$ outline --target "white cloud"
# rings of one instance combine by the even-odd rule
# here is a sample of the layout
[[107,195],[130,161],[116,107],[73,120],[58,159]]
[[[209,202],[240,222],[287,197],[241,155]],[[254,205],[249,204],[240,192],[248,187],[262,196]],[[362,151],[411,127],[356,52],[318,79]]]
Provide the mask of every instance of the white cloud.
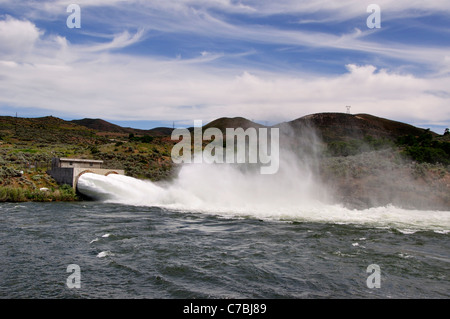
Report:
[[304,1],[298,0],[280,0],[276,1],[266,0],[248,0],[243,2],[250,7],[256,9],[252,12],[256,14],[272,15],[277,14],[314,14],[323,17],[327,17],[327,21],[342,21],[361,16],[367,16],[366,10],[368,5],[372,3],[378,4],[383,12],[394,14],[398,17],[407,16],[419,16],[429,12],[450,12],[450,8],[447,0],[432,0],[428,1],[414,0],[380,0],[369,2],[370,1],[348,0],[333,1],[321,0]]
[[0,20],[0,41],[1,45],[0,50],[0,56],[3,57],[16,58],[21,57],[31,51],[42,33],[34,24],[29,21],[24,21],[15,19],[7,15],[4,20]]
[[[316,0],[312,1],[286,0],[275,1],[261,0],[234,1],[230,0],[154,0],[150,1],[136,0],[99,0],[95,1],[83,0],[77,2],[82,8],[83,21],[95,22],[111,30],[114,40],[110,43],[90,47],[91,50],[106,50],[123,47],[145,39],[147,34],[156,31],[179,36],[200,36],[237,41],[319,49],[329,49],[348,50],[348,52],[359,52],[389,59],[393,58],[406,63],[418,63],[424,65],[427,70],[440,71],[448,68],[445,58],[449,50],[448,46],[424,46],[417,43],[402,44],[385,41],[379,37],[375,40],[368,40],[368,35],[372,35],[374,31],[367,29],[360,30],[355,26],[342,33],[311,31],[300,28],[283,29],[269,25],[245,23],[237,23],[216,12],[233,13],[238,12],[244,16],[272,15],[281,14],[298,15],[301,21],[304,15],[306,18],[327,23],[343,22],[356,18],[361,19],[363,26],[368,15],[366,8],[369,3],[351,0],[333,1]],[[432,13],[441,15],[450,14],[450,7],[447,0],[418,1],[381,0],[377,2],[382,10],[382,21],[387,18],[400,20],[405,17],[421,16]],[[67,16],[65,8],[68,2],[64,0],[32,2],[26,0],[19,3],[15,1],[4,1],[12,6],[19,6],[16,10],[26,16],[43,19],[50,19],[58,16],[63,18]],[[90,8],[108,8],[115,8],[107,14],[98,15]],[[132,36],[124,28],[141,30]],[[79,32],[94,34],[93,30],[83,29]],[[389,32],[389,27],[383,27],[379,32]],[[60,26],[65,29],[65,22]]]
[[[406,17],[417,17],[432,13],[450,14],[450,7],[447,0],[379,0],[372,2],[368,1],[352,0],[329,1],[325,0],[229,0],[144,0],[79,0],[75,3],[88,10],[93,7],[118,8],[126,17],[126,12],[141,12],[148,11],[156,17],[162,13],[166,16],[178,16],[183,13],[187,17],[190,13],[197,12],[205,13],[212,10],[230,13],[237,13],[252,16],[266,16],[286,14],[293,15],[299,15],[300,19],[305,21],[309,20],[314,21],[340,22],[361,17],[365,18],[369,15],[366,11],[368,5],[375,2],[380,6],[384,17],[399,19]],[[18,1],[14,0],[1,0],[0,5],[4,5],[21,12],[29,17],[65,15],[65,9],[71,2],[64,0],[45,0],[41,1],[27,0]],[[308,15],[307,20],[303,19],[303,15]]]
[[112,50],[119,49],[129,46],[136,43],[140,41],[144,33],[144,29],[140,29],[132,36],[127,30],[119,34],[114,35],[112,41],[107,43],[97,44],[92,45],[88,46],[80,46],[80,49],[91,52],[96,52]]
[[[92,5],[114,5],[124,9],[123,17],[109,23],[128,21],[125,26],[143,26],[135,33],[115,29],[108,43],[72,44],[65,38],[54,34],[47,35],[31,22],[8,17],[0,22],[0,42],[0,106],[36,107],[48,110],[49,114],[71,114],[75,117],[99,117],[118,120],[180,120],[201,119],[207,121],[222,116],[243,116],[251,119],[277,121],[289,120],[311,113],[329,111],[345,112],[345,105],[351,105],[354,113],[369,113],[394,119],[420,123],[441,123],[450,118],[450,62],[447,48],[432,48],[413,45],[370,42],[366,40],[367,31],[356,30],[348,34],[338,35],[330,33],[279,29],[275,27],[254,25],[237,25],[209,13],[207,9],[214,7],[225,11],[249,14],[269,14],[295,12],[325,13],[334,10],[341,20],[356,16],[355,2],[289,1],[276,2],[219,0],[211,2],[198,0],[180,1],[130,1],[86,1],[81,4],[88,8]],[[371,52],[377,55],[432,66],[438,71],[432,76],[405,74],[392,69],[379,69],[373,65],[348,64],[346,74],[321,76],[285,70],[271,72],[237,64],[225,66],[219,62],[230,57],[229,53],[200,51],[197,57],[189,60],[127,55],[115,51],[143,40],[146,36],[145,30],[157,30],[169,33],[203,35],[228,39],[285,45],[301,45],[315,49],[322,47]],[[413,2],[425,10],[439,10],[444,4],[440,0],[425,3]],[[398,11],[401,5],[393,1],[379,1],[382,9],[391,7]],[[139,8],[152,8],[138,14],[125,5],[131,2],[139,4]],[[60,14],[58,10],[47,8],[50,2],[45,2],[40,10]],[[64,1],[56,1],[61,8]]]
[[[29,57],[27,63],[0,62],[0,104],[18,107],[36,107],[48,110],[49,114],[71,114],[75,117],[99,117],[118,120],[180,120],[201,119],[207,121],[222,116],[242,116],[257,120],[281,121],[294,119],[307,114],[326,111],[345,112],[345,105],[351,105],[354,113],[369,113],[399,120],[407,119],[411,122],[441,123],[443,119],[450,119],[450,77],[446,75],[432,78],[427,78],[378,69],[371,65],[347,65],[348,72],[341,75],[327,76],[316,76],[300,73],[287,75],[282,72],[265,72],[255,69],[245,69],[240,67],[224,68],[210,64],[210,55],[206,54],[191,60],[175,59],[171,60],[114,54],[104,50],[100,55],[95,44],[92,50],[84,46],[73,46],[61,37],[40,40],[46,42],[46,47],[51,47],[45,60],[39,57],[46,53],[42,47],[39,51],[39,56]],[[127,35],[124,42],[134,38]]]

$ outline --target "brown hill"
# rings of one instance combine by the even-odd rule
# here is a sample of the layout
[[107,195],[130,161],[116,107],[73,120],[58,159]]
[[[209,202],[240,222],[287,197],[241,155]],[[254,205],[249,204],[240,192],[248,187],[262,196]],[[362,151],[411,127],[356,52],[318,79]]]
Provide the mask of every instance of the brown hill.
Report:
[[72,120],[71,122],[91,129],[96,130],[103,133],[107,132],[110,133],[117,133],[125,135],[132,134],[138,135],[159,136],[166,136],[170,135],[173,129],[164,127],[159,127],[147,130],[138,129],[127,127],[122,127],[118,125],[111,123],[101,119],[94,119],[87,118],[79,120]]
[[10,137],[16,141],[32,141],[35,143],[83,143],[90,144],[94,142],[95,131],[68,121],[67,121],[51,116],[36,118],[25,118],[5,116],[0,116],[0,139],[3,137]]
[[224,134],[226,130],[226,128],[243,128],[244,130],[251,127],[256,128],[261,128],[266,126],[254,122],[249,120],[242,117],[235,117],[233,118],[223,117],[218,119],[217,119],[203,126],[203,129],[212,128],[216,128],[220,129]]
[[158,127],[152,129],[143,131],[139,130],[138,131],[142,132],[139,134],[142,134],[152,136],[170,136],[173,130],[173,128],[163,127]]
[[101,119],[97,119],[86,118],[79,120],[73,120],[70,122],[92,129],[103,132],[124,133],[128,134],[129,133],[134,133],[134,129],[130,128],[125,128],[111,123]]
[[[394,140],[401,135],[412,135],[417,136],[422,134],[425,130],[411,125],[367,114],[325,113],[318,113],[305,116],[291,121],[272,126],[280,128],[281,133],[297,136],[305,133],[305,129],[312,127],[324,142],[343,141],[354,139],[360,139],[369,136]],[[17,131],[23,135],[27,135],[28,140],[43,135],[37,131],[43,130],[46,136],[51,135],[56,136],[62,130],[66,135],[68,130],[71,135],[89,136],[95,133],[112,133],[126,136],[131,133],[136,135],[161,136],[170,136],[173,128],[161,127],[145,130],[119,126],[101,119],[91,119],[87,118],[79,120],[66,121],[51,116],[39,118],[26,118],[0,117],[0,130]],[[204,125],[203,130],[212,127],[218,128],[225,133],[226,128],[241,128],[246,129],[250,127],[261,128],[265,126],[241,117],[222,117]],[[434,137],[444,138],[438,134],[431,132]]]
[[[279,124],[273,127],[279,127],[281,131],[287,131],[290,129],[298,132],[310,127],[315,128],[316,132],[320,135],[325,142],[364,138],[366,136],[371,136],[375,138],[385,138],[393,140],[402,135],[421,135],[425,130],[411,125],[374,116],[367,114],[325,113],[318,113],[305,116],[292,121]],[[439,134],[433,133],[436,137]]]

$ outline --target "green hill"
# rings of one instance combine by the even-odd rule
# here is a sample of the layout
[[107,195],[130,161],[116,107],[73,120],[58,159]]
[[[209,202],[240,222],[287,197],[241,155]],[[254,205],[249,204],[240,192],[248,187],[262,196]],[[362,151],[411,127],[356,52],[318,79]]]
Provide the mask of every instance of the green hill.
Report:
[[94,143],[96,139],[95,135],[96,131],[55,117],[27,118],[21,118],[1,116],[0,119],[0,138],[4,139],[9,137],[12,141],[23,142],[33,142],[33,144],[42,143],[55,143],[72,144],[83,143],[90,144]]
[[154,137],[155,136],[165,136],[170,135],[173,129],[164,127],[159,127],[147,130],[131,128],[129,127],[122,127],[118,125],[111,123],[101,119],[94,119],[87,118],[79,120],[72,120],[71,122],[85,127],[107,135],[107,133],[118,133],[115,135],[123,135],[123,136],[131,134],[145,136],[145,135]]
[[319,113],[308,115],[294,120],[276,125],[281,130],[290,128],[297,132],[306,128],[314,128],[316,132],[322,139],[325,142],[347,141],[353,139],[361,139],[368,136],[378,139],[384,138],[394,140],[403,135],[421,135],[426,130],[404,123],[390,120],[367,114],[355,114],[355,115],[343,113]]
[[[272,126],[280,128],[280,143],[296,152],[314,156],[312,163],[319,178],[336,191],[335,198],[351,207],[361,208],[392,203],[401,206],[415,208],[450,209],[450,135],[444,136],[407,124],[366,114],[317,113]],[[53,117],[23,118],[0,116],[0,201],[45,200],[72,200],[76,198],[68,189],[62,188],[47,174],[52,157],[87,158],[103,160],[105,167],[124,169],[127,175],[143,179],[166,180],[174,177],[177,172],[171,158],[171,149],[176,142],[169,137],[173,129],[163,127],[145,130],[122,127],[100,119],[88,119],[68,121]],[[203,128],[215,127],[225,132],[226,128],[260,128],[265,126],[241,117],[223,117],[206,124]],[[38,190],[44,187],[50,189],[50,193],[43,193]]]
[[96,119],[84,118],[86,119],[76,120],[72,120],[71,122],[81,126],[87,127],[87,128],[102,132],[125,133],[123,134],[135,133],[135,130],[131,128],[125,128],[111,123],[101,119]]

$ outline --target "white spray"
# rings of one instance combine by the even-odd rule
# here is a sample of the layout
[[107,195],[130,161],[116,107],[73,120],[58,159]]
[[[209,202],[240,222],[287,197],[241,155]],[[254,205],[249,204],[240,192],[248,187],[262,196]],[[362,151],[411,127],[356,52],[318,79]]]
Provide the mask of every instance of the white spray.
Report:
[[[112,203],[141,206],[156,206],[175,210],[213,214],[229,217],[250,217],[263,219],[368,225],[378,227],[391,227],[411,231],[422,229],[429,229],[444,233],[450,232],[450,211],[425,211],[400,209],[392,206],[370,208],[363,210],[353,210],[332,203],[328,190],[315,176],[313,167],[314,162],[318,160],[316,156],[317,149],[314,135],[305,142],[311,148],[306,155],[292,152],[285,147],[280,152],[280,163],[278,173],[269,175],[260,174],[259,169],[245,164],[214,164],[200,163],[184,164],[175,179],[169,183],[156,183],[119,175],[104,176],[87,173],[80,177],[77,187],[80,192],[96,199]],[[291,148],[298,149],[298,144]]]

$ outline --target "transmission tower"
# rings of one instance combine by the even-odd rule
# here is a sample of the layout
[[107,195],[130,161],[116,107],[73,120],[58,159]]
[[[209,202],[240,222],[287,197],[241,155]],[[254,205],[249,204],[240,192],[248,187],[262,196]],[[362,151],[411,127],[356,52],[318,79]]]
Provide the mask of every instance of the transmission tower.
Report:
[[350,112],[351,106],[346,106],[347,112],[345,113],[350,114]]

